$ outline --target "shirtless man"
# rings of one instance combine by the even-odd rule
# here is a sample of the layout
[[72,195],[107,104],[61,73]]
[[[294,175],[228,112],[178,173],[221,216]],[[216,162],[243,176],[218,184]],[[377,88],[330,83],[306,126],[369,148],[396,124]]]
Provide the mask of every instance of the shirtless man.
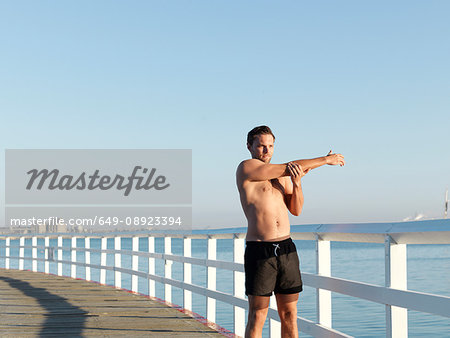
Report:
[[297,320],[297,303],[299,294],[302,290],[302,284],[296,247],[290,237],[290,225],[288,215],[288,211],[297,216],[301,213],[303,205],[303,195],[301,185],[301,178],[312,169],[325,165],[345,165],[344,158],[341,154],[334,154],[330,151],[327,156],[304,160],[298,160],[282,164],[269,164],[273,154],[275,137],[269,127],[261,126],[255,128],[248,133],[247,140],[247,147],[251,154],[252,159],[241,162],[237,169],[236,176],[242,207],[248,222],[244,263],[246,280],[245,285],[249,303],[248,323],[246,328],[245,337],[261,337],[263,327],[268,311],[270,296],[275,293],[281,324],[281,331],[282,337],[298,337]]

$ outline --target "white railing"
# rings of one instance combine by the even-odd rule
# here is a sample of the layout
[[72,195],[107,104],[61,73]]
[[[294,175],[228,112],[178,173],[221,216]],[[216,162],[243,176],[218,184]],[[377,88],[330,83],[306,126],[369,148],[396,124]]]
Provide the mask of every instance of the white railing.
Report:
[[[138,292],[138,277],[148,280],[148,295],[155,297],[155,282],[163,283],[166,302],[172,302],[172,287],[182,288],[182,304],[185,309],[192,311],[192,293],[205,296],[207,300],[206,316],[209,321],[216,322],[216,300],[232,305],[234,309],[234,333],[243,337],[245,329],[245,310],[249,307],[244,292],[244,274],[243,259],[245,247],[245,234],[241,232],[235,233],[236,229],[213,231],[194,231],[189,234],[164,233],[160,234],[127,233],[102,235],[98,234],[67,234],[3,235],[4,253],[0,258],[4,258],[4,268],[9,269],[11,265],[11,260],[17,260],[19,269],[24,269],[24,260],[31,260],[32,271],[38,271],[38,261],[44,262],[44,272],[49,274],[49,262],[57,263],[57,275],[63,275],[63,265],[71,266],[70,277],[77,278],[77,267],[85,268],[85,280],[91,280],[91,269],[99,269],[99,282],[106,284],[106,271],[114,271],[114,286],[121,288],[122,273],[131,275],[131,291]],[[450,317],[450,297],[429,294],[407,290],[407,267],[406,244],[450,244],[450,219],[416,222],[359,224],[338,224],[294,226],[291,236],[295,240],[314,240],[316,244],[316,274],[302,272],[303,284],[317,289],[317,323],[298,316],[299,329],[303,332],[316,337],[350,337],[332,328],[332,314],[331,293],[334,292],[386,305],[386,337],[408,337],[407,309],[443,316]],[[385,286],[373,285],[331,276],[331,241],[374,243],[385,243]],[[233,271],[233,294],[217,291],[217,269]],[[217,239],[233,239],[233,261],[221,261],[217,259]],[[280,324],[275,302],[271,301],[271,305],[268,312],[270,337],[280,337]],[[191,257],[192,239],[207,239],[207,259]],[[192,265],[206,267],[206,288],[192,283]],[[172,279],[172,262],[183,263],[183,275],[181,280]],[[183,256],[172,254],[172,238],[180,238],[183,242]],[[164,238],[164,253],[155,253],[155,238]],[[164,276],[155,274],[155,259],[164,261]],[[132,250],[122,250],[121,245],[121,238],[131,237]],[[148,271],[140,271],[138,265],[138,257],[148,258]],[[146,237],[148,241],[148,252],[139,251],[139,237]],[[122,255],[131,256],[131,268],[125,268],[122,264]],[[91,245],[91,238],[101,238],[101,249],[94,249]],[[91,263],[91,253],[100,254],[100,265]],[[114,249],[107,249],[107,239],[114,237]],[[107,265],[107,254],[114,255],[114,265]],[[85,252],[84,262],[77,261],[77,252]],[[71,244],[69,248],[63,246],[63,238],[71,238]],[[70,251],[71,260],[63,260],[63,251]],[[57,247],[50,247],[50,238],[57,238]],[[77,238],[84,238],[84,247],[77,247]],[[12,256],[10,251],[19,248],[19,256]],[[19,238],[19,245],[11,246],[11,240]],[[44,238],[44,246],[37,246],[38,238]],[[44,258],[38,258],[38,249],[45,252]],[[31,238],[32,246],[25,245],[25,238]],[[25,249],[31,249],[31,257],[25,257]]]

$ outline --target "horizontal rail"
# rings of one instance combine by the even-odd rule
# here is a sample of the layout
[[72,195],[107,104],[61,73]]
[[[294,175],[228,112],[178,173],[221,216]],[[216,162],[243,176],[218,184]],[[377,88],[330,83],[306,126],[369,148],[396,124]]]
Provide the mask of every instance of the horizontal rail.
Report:
[[[128,256],[136,256],[150,258],[155,258],[183,263],[187,263],[200,266],[213,267],[219,268],[224,270],[244,272],[244,268],[243,264],[226,261],[202,259],[203,258],[186,257],[177,255],[160,253],[153,253],[141,251],[105,249],[107,250],[87,248],[77,248],[52,246],[48,247],[42,246],[24,246],[16,245],[18,246],[11,245],[10,248],[26,248],[31,249],[35,248],[45,250],[52,247],[55,251],[60,249],[64,251],[71,251],[90,252],[112,254],[122,254]],[[8,256],[9,258],[24,259],[23,257],[15,256]],[[6,256],[0,256],[0,258],[6,258]],[[57,262],[54,258],[52,261]],[[27,258],[31,260],[34,258]]]
[[[59,260],[55,259],[50,262],[55,263],[61,263],[69,265],[74,265],[82,267],[86,267],[111,271],[116,271],[145,278],[149,278],[157,282],[164,284],[168,284],[181,289],[185,289],[204,296],[209,297],[237,306],[247,309],[248,308],[248,304],[247,300],[230,295],[219,291],[211,290],[205,288],[194,284],[191,284],[157,275],[125,268],[105,265],[89,264],[81,262],[74,262],[66,260]],[[44,258],[31,258],[25,257],[24,260],[34,260],[43,262],[48,261]],[[20,258],[12,256],[8,258]],[[0,258],[4,258],[6,256],[0,256]]]
[[[436,220],[431,220],[404,222],[366,223],[315,224],[303,225],[295,225],[291,226],[291,237],[295,240],[316,240],[317,236],[323,240],[332,241],[336,241],[370,243],[384,243],[385,236],[388,235],[398,244],[450,244],[450,219],[440,219]],[[198,239],[226,239],[245,238],[247,228],[227,228],[225,229],[215,229],[184,231],[169,231],[165,232],[149,231],[121,232],[95,233],[47,233],[11,234],[0,234],[0,238],[4,237],[8,237],[12,239],[23,237],[29,238],[33,237],[66,238],[78,237],[79,238],[109,238],[118,236],[123,237],[168,237],[181,239],[185,238]]]
[[[291,232],[291,238],[294,240],[309,240],[313,241],[318,237],[323,240],[339,242],[377,243],[384,243],[385,236],[388,235],[398,244],[450,244],[450,227],[445,227],[441,230],[431,231],[424,230],[416,233],[410,232],[359,233],[353,232],[342,232],[338,233],[326,232]],[[185,238],[198,239],[225,239],[244,238],[246,233],[231,233],[233,234],[213,235],[183,235],[173,236],[169,234],[157,234],[154,238],[163,237],[168,237],[181,239]],[[60,237],[67,239],[72,237],[67,234],[42,234],[27,234],[20,236],[12,234],[8,235],[0,234],[0,239],[7,237],[13,239],[17,239],[21,237],[29,238],[36,237],[42,238],[46,237],[53,239]],[[87,237],[96,239],[105,238],[112,238],[116,237],[112,233],[106,236],[96,236],[92,237],[87,234],[81,233],[74,233],[73,236],[82,239]],[[149,237],[140,234],[136,235],[132,233],[127,233],[122,236],[123,238],[138,237]],[[26,248],[31,248],[31,246],[23,246]]]
[[446,317],[450,317],[450,297],[424,293],[408,290],[402,290],[347,280],[341,278],[320,276],[308,273],[302,273],[302,277],[304,284],[310,286],[350,296],[359,298],[378,303],[391,305]]

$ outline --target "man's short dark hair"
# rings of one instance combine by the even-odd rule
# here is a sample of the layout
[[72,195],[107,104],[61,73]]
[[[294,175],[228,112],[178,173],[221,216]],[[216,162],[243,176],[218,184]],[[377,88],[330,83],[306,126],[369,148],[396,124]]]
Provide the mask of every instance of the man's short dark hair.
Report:
[[272,136],[275,142],[275,137],[271,130],[268,126],[262,125],[264,126],[259,126],[254,128],[248,133],[247,138],[247,143],[251,146],[253,143],[255,136],[261,135],[264,134],[272,135]]

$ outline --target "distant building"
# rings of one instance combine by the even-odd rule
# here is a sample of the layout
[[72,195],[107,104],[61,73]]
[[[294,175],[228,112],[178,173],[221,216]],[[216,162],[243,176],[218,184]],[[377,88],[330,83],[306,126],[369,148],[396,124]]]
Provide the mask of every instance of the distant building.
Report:
[[65,233],[69,231],[67,224],[59,222],[59,219],[55,219],[55,220],[41,224],[28,225],[24,226],[20,226],[0,227],[0,234],[21,234],[44,233]]
[[49,224],[45,223],[44,224],[36,225],[35,230],[36,233],[63,233],[68,231],[68,229],[67,224],[63,223],[61,224],[58,222],[54,222]]

